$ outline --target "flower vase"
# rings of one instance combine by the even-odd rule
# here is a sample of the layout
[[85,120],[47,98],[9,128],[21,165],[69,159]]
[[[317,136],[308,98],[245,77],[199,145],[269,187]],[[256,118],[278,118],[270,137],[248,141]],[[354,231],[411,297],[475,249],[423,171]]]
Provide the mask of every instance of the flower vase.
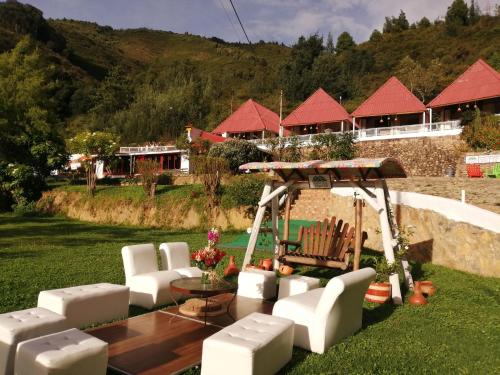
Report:
[[208,271],[203,271],[201,277],[201,283],[204,284],[210,284],[209,273]]

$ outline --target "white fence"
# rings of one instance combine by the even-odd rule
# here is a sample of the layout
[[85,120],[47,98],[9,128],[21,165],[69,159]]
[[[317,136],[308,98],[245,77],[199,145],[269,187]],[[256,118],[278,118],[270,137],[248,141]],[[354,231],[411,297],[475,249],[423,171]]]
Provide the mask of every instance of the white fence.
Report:
[[[354,131],[357,141],[364,141],[390,139],[421,137],[428,137],[452,135],[457,135],[462,132],[462,128],[460,124],[460,120],[438,122],[430,124],[425,124],[409,125],[385,127],[381,128],[359,129]],[[313,144],[314,138],[317,134],[308,134],[304,135],[299,135],[292,137],[286,137],[282,138],[283,145],[289,145],[294,139],[298,140],[300,146],[308,146]],[[261,148],[265,149],[268,148],[268,141],[265,139],[255,139],[249,141],[256,144]],[[341,134],[341,132],[337,132],[329,134]],[[347,131],[351,133],[352,131]]]

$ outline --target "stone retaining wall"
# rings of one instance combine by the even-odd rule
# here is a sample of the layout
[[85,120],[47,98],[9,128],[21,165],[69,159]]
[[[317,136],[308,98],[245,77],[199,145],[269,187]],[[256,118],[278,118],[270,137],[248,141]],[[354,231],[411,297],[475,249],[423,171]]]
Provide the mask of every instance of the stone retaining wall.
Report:
[[409,138],[386,140],[362,141],[357,143],[358,156],[367,158],[386,157],[392,157],[400,160],[405,170],[409,176],[445,176],[450,166],[454,171],[463,161],[463,157],[466,146],[459,136],[444,136],[440,137],[431,137]]
[[[415,233],[411,240],[412,244],[410,254],[412,259],[423,262],[427,261],[455,269],[486,276],[493,276],[498,277],[500,273],[500,234],[466,223],[451,220],[432,210],[419,209],[400,204],[394,206],[395,214],[399,225],[405,225],[414,227]],[[291,214],[292,219],[320,220],[334,216],[350,223],[354,224],[354,215],[353,198],[333,194],[328,190],[302,190],[292,209]],[[368,239],[365,243],[366,247],[376,250],[383,251],[382,240],[379,230],[380,226],[378,216],[372,208],[367,205],[363,213],[363,230],[368,233]]]

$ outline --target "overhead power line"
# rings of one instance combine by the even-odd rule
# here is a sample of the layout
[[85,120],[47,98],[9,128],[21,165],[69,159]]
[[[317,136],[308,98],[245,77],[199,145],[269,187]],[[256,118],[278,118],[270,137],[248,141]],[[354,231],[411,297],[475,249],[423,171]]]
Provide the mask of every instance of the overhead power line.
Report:
[[236,37],[239,43],[240,41],[241,43],[239,35],[235,26],[224,4],[222,0],[218,0],[220,5],[223,9],[226,16],[231,25]]
[[247,34],[239,16],[235,7],[232,0],[229,0],[232,7],[237,18],[245,36],[249,44],[251,44],[251,42]]

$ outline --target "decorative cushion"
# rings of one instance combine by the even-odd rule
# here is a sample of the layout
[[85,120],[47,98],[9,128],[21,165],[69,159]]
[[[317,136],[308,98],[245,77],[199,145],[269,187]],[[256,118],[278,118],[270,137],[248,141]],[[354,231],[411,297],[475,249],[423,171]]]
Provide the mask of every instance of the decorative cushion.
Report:
[[274,271],[254,270],[246,270],[239,273],[238,280],[238,290],[237,294],[240,296],[259,299],[270,299],[276,297],[276,275]]
[[201,375],[217,375],[232,374],[245,375],[254,374],[258,375],[275,374],[292,358],[293,338],[293,321],[287,319],[259,313],[253,313],[225,328],[203,341],[202,364]]
[[67,317],[68,321],[72,327],[78,328],[95,323],[105,322],[111,320],[128,316],[129,294],[129,287],[127,286],[104,283],[88,285],[45,291],[40,292],[38,299],[38,306],[50,310]]
[[310,277],[298,275],[290,275],[292,276],[282,277],[279,280],[279,286],[278,299],[306,292],[310,290],[315,289],[320,287],[320,280],[317,278]]
[[108,344],[101,340],[85,333],[77,329],[71,329],[61,332],[44,336],[26,341],[20,343],[17,348],[15,369],[16,375],[86,375],[90,374],[95,375],[106,375],[108,356]]
[[14,363],[17,344],[22,341],[55,332],[66,330],[69,326],[66,318],[49,310],[39,307],[29,309],[0,315],[0,374],[10,375],[14,373]]

